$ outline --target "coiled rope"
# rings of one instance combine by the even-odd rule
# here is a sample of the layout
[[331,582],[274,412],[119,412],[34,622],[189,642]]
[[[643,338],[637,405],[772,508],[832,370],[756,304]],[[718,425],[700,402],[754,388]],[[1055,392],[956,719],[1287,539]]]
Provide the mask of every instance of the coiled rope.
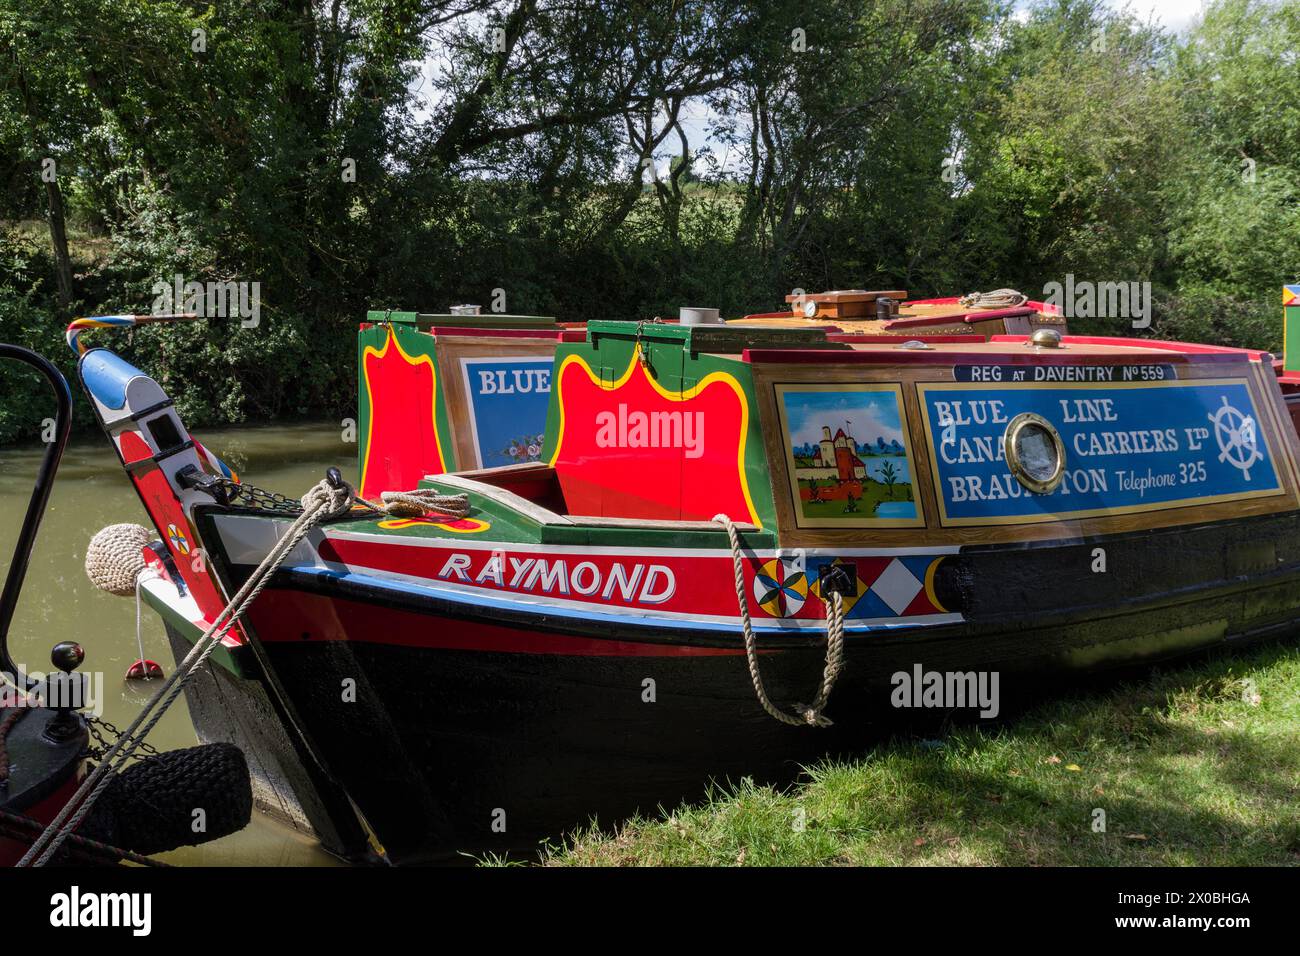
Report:
[[352,489],[344,483],[336,485],[325,478],[300,499],[303,510],[204,633],[172,674],[142,708],[140,713],[106,752],[72,797],[34,842],[17,866],[44,866],[80,823],[113,779],[110,773],[125,763],[179,695],[188,679],[216,648],[226,633],[242,616],[276,570],[313,527],[322,521],[348,513],[355,498]]
[[358,497],[354,500],[378,513],[385,513],[398,517],[419,517],[430,512],[457,518],[462,518],[468,515],[470,508],[468,496],[464,493],[453,495],[442,494],[432,489],[417,489],[403,492],[382,492],[379,505]]
[[1019,306],[1028,301],[1028,297],[1017,290],[1007,288],[1003,288],[988,292],[974,292],[959,298],[958,302],[962,307],[973,308],[990,309],[1013,308]]
[[761,673],[755,637],[749,612],[741,544],[739,534],[734,522],[725,514],[719,514],[712,520],[723,525],[728,534],[733,562],[736,594],[741,618],[748,667],[754,689],[759,702],[770,716],[788,725],[827,727],[833,722],[822,714],[843,666],[844,621],[842,595],[837,591],[831,591],[829,601],[824,597],[827,613],[827,648],[821,684],[812,704],[806,705],[796,702],[793,706],[794,714],[788,713],[774,704],[768,696]]

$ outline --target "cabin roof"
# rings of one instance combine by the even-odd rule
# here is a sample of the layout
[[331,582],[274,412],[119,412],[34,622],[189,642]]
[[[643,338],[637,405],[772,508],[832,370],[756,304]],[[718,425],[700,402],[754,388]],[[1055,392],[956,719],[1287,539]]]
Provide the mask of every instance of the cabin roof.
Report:
[[475,315],[463,315],[387,310],[372,310],[367,312],[365,322],[370,323],[388,322],[428,329],[435,327],[462,329],[487,329],[491,330],[514,329],[558,329],[562,327],[553,316],[545,316],[487,313]]
[[1077,336],[1063,336],[1060,349],[1033,347],[1027,335],[997,335],[986,341],[976,341],[971,337],[944,336],[921,339],[929,348],[921,349],[903,347],[907,339],[846,335],[834,337],[834,341],[849,346],[848,350],[831,353],[814,349],[746,347],[740,357],[748,363],[907,365],[997,364],[1016,365],[1125,364],[1194,364],[1249,361],[1258,362],[1273,360],[1271,354],[1263,351],[1156,340]]

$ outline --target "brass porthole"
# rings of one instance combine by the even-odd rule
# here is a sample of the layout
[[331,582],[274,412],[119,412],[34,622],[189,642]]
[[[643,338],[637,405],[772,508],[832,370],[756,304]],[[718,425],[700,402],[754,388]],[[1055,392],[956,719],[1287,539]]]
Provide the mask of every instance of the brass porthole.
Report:
[[1008,424],[1003,436],[1004,454],[1011,472],[1024,487],[1034,493],[1049,494],[1059,486],[1064,476],[1066,455],[1065,447],[1056,429],[1043,417],[1033,413],[1023,413],[1014,417]]

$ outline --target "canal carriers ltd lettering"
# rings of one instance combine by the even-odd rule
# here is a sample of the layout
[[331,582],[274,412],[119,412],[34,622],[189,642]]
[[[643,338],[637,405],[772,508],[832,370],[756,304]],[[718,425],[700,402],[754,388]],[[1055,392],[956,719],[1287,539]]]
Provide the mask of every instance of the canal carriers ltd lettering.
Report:
[[[979,387],[924,383],[917,386],[923,402],[935,476],[945,524],[998,523],[1179,506],[1200,501],[1280,493],[1280,484],[1250,391],[1244,380],[1177,380],[1093,386],[1074,383],[1010,385]],[[1045,495],[1028,490],[1011,472],[1005,460],[1004,435],[1009,421],[1027,411],[1042,417],[1057,430],[1064,449],[1064,472],[1060,485]]]

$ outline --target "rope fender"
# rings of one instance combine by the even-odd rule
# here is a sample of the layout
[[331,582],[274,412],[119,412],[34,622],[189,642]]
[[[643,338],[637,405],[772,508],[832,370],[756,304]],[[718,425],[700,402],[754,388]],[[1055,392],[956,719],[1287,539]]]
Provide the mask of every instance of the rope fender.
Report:
[[[467,516],[471,506],[466,494],[444,495],[431,489],[382,493],[380,505],[361,499],[335,472],[310,489],[300,500],[302,511],[188,653],[119,738],[16,865],[45,866],[119,776],[113,772],[124,765],[182,691],[184,686],[260,593],[267,581],[314,526],[325,520],[349,514],[355,503],[374,513],[416,518],[430,511],[456,518]],[[139,577],[145,566],[141,551],[153,535],[140,525],[118,524],[105,527],[93,537],[86,555],[86,573],[97,587],[121,596],[137,594],[137,639],[139,624]]]
[[119,523],[105,526],[92,537],[87,547],[84,565],[87,576],[96,587],[117,596],[129,596],[135,593],[138,575],[145,567],[142,549],[154,538],[154,534],[139,524]]
[[264,587],[272,575],[310,530],[322,521],[345,514],[350,510],[355,496],[352,488],[343,482],[334,483],[328,477],[308,491],[301,500],[303,510],[200,638],[120,737],[104,754],[99,763],[16,865],[20,867],[46,865],[61,845],[78,826],[115,778],[112,771],[121,768],[181,693],[186,682],[219,645],[223,636],[240,618]]

